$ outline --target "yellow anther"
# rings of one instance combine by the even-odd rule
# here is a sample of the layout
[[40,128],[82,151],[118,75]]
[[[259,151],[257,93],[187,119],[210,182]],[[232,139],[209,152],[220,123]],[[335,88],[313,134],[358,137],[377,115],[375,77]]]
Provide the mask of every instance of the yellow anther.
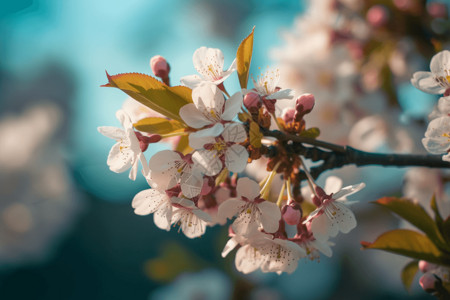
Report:
[[251,214],[252,211],[249,207],[246,212],[247,214]]

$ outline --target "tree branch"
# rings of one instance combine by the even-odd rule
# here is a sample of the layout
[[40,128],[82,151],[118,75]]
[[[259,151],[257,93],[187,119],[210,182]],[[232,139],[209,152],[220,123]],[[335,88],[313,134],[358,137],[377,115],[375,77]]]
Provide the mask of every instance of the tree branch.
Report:
[[[359,166],[376,165],[390,167],[409,167],[411,166],[435,168],[450,168],[450,163],[442,160],[442,156],[438,155],[393,154],[372,153],[363,151],[347,146],[343,146],[309,138],[284,133],[277,130],[269,131],[267,130],[262,133],[266,136],[274,137],[283,143],[285,148],[288,153],[293,153],[304,156],[306,158],[310,159],[314,162],[323,161],[321,165],[311,168],[310,173],[316,179],[322,172],[352,164]],[[267,155],[270,157],[276,156],[277,148],[271,145],[267,150]],[[299,172],[300,180],[306,179],[304,172]],[[311,145],[314,147],[308,147],[303,144]],[[320,148],[324,148],[332,151],[327,151]],[[287,142],[292,140],[292,144]]]

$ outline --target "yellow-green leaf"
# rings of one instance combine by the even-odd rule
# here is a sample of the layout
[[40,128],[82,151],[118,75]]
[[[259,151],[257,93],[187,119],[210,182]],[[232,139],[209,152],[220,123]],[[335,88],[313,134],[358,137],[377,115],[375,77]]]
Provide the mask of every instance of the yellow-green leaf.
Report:
[[236,56],[237,71],[241,88],[247,88],[249,74],[253,48],[254,26],[252,31],[241,43],[238,48]]
[[175,151],[177,151],[184,154],[185,155],[192,152],[193,150],[189,145],[189,137],[186,135],[182,136],[181,136],[179,141],[176,147]]
[[425,260],[432,263],[443,264],[447,264],[449,263],[446,258],[444,259],[443,255],[435,245],[431,241],[428,237],[416,231],[403,229],[398,229],[396,230],[388,231],[379,236],[373,243],[367,242],[360,242],[364,249],[378,249],[397,254],[413,258],[419,260]]
[[320,134],[320,132],[319,128],[315,127],[311,127],[313,128],[310,128],[301,132],[299,135],[299,136],[304,137],[316,139]]
[[442,248],[449,248],[445,244],[444,240],[435,222],[434,221],[423,208],[423,207],[415,203],[410,200],[405,198],[389,197],[385,197],[378,199],[375,203],[387,208],[415,226],[422,231],[432,240],[434,244]]
[[155,111],[160,113],[169,118],[184,123],[179,114],[180,108],[189,103],[192,103],[191,89],[181,86],[170,87],[156,79],[148,75],[137,73],[124,73],[111,76],[107,73],[107,75],[109,82],[102,86],[109,87],[113,87],[118,88],[139,102]]
[[417,274],[418,270],[418,262],[419,261],[415,260],[410,262],[402,269],[401,276],[402,282],[406,290],[409,290],[411,286],[415,276]]
[[187,127],[185,125],[175,120],[169,120],[164,118],[156,117],[149,117],[151,118],[146,118],[139,121],[133,125],[137,130],[153,134],[157,134],[161,135],[170,133],[181,132]]
[[250,144],[255,148],[260,148],[262,144],[261,141],[262,137],[263,139],[263,135],[260,131],[259,125],[256,122],[252,121],[250,123],[249,138]]

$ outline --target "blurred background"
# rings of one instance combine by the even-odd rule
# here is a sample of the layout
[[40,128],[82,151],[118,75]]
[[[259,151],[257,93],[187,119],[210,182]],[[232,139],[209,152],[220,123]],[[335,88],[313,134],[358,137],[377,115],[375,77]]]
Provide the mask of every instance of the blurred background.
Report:
[[[211,227],[202,238],[191,240],[174,230],[167,232],[156,229],[151,218],[134,215],[131,204],[134,195],[148,186],[142,178],[130,182],[126,173],[118,174],[109,171],[105,160],[113,142],[98,133],[97,126],[119,126],[114,114],[128,97],[118,90],[99,87],[107,82],[105,70],[112,74],[131,72],[151,73],[149,61],[153,55],[163,55],[171,65],[171,82],[177,85],[180,77],[194,73],[192,53],[201,46],[219,48],[224,52],[226,68],[232,62],[240,41],[256,27],[251,74],[258,75],[267,65],[279,67],[282,75],[281,86],[295,89],[298,94],[309,92],[316,96],[316,108],[306,121],[322,130],[321,139],[370,151],[384,152],[425,153],[420,141],[426,128],[427,117],[438,99],[413,88],[409,81],[414,71],[428,71],[430,58],[441,49],[449,49],[449,1],[391,0],[381,1],[333,0],[306,1],[294,0],[228,0],[105,1],[9,0],[0,2],[0,196],[0,299],[431,299],[415,282],[411,292],[404,291],[399,273],[408,260],[394,255],[360,250],[360,240],[372,241],[382,232],[399,226],[396,218],[368,203],[382,196],[408,194],[417,201],[428,201],[442,175],[439,171],[388,169],[376,167],[346,168],[333,172],[343,178],[345,186],[363,181],[368,185],[354,207],[360,226],[353,232],[338,239],[332,259],[322,258],[320,262],[301,261],[293,275],[262,274],[242,275],[235,271],[233,254],[223,260],[220,255],[227,238],[227,228]],[[226,86],[229,91],[237,90],[238,82],[236,77]],[[164,146],[155,146],[147,154],[147,158]]]

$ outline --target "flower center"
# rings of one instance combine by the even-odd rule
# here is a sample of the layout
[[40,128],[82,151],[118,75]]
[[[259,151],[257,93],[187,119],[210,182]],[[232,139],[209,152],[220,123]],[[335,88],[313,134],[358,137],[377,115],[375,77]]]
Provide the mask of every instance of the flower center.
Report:
[[444,133],[443,132],[442,137],[446,137],[448,142],[449,140],[450,142],[450,134],[448,133]]

